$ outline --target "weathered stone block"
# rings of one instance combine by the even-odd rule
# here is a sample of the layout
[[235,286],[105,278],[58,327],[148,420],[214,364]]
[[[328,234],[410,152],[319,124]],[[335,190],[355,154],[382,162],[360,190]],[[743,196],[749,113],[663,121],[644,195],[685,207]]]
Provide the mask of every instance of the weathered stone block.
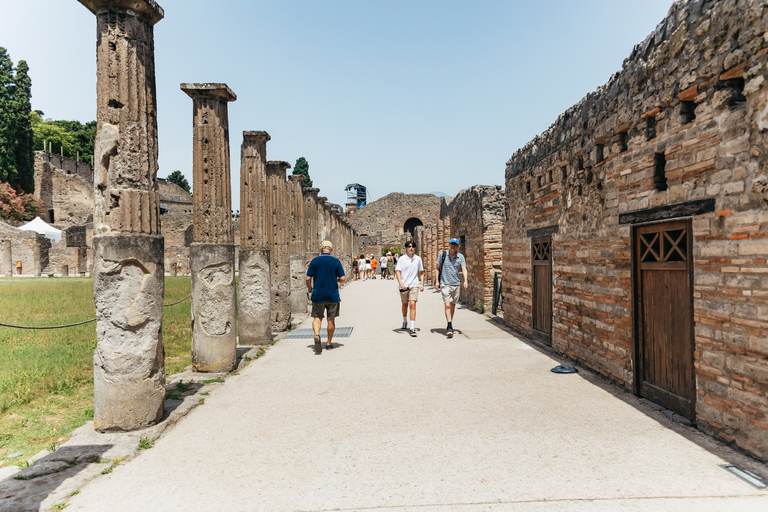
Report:
[[270,252],[265,249],[251,249],[241,248],[239,256],[239,266],[240,270],[239,283],[239,298],[240,302],[239,319],[239,345],[263,345],[268,344],[272,341],[271,300],[271,277]]

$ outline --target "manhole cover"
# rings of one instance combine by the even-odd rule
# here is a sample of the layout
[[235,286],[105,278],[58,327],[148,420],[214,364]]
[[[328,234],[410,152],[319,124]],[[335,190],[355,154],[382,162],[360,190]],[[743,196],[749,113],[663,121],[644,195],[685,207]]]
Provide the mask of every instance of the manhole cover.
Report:
[[[312,339],[314,336],[314,331],[311,329],[295,329],[286,335],[283,339]],[[337,327],[334,332],[334,338],[345,338],[350,337],[353,329],[353,327]],[[327,340],[327,329],[323,328],[320,332],[320,337]]]

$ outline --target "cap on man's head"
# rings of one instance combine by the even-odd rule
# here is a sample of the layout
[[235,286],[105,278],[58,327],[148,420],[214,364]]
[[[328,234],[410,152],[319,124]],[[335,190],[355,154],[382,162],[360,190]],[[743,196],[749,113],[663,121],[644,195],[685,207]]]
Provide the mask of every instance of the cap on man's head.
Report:
[[330,241],[326,240],[324,240],[321,245],[321,249],[323,249],[327,248],[332,250],[333,249],[333,245]]
[[386,255],[392,255],[392,253],[391,252],[387,252]]
[[459,245],[460,243],[458,239],[456,238],[452,238],[449,240],[449,244],[454,244]]

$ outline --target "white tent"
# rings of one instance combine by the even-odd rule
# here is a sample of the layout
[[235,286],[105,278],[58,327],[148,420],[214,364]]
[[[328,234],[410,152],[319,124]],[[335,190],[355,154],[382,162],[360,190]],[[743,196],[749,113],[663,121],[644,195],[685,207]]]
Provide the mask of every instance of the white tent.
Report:
[[57,242],[61,240],[61,231],[43,221],[40,217],[36,217],[34,220],[18,228],[21,230],[34,231],[45,236],[50,239],[52,243]]

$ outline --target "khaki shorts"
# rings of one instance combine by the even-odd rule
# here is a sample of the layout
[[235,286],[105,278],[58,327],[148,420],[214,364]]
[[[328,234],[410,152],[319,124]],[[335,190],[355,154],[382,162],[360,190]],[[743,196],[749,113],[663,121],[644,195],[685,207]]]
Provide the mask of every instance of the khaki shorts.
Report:
[[459,298],[460,294],[460,285],[441,285],[440,290],[442,297],[444,303],[458,303]]
[[311,316],[314,318],[324,318],[324,314],[327,310],[327,318],[335,318],[339,316],[340,307],[340,303],[320,302],[312,302],[312,307]]
[[418,301],[419,287],[415,286],[405,291],[400,289],[400,297],[402,303],[407,303],[410,301],[414,301],[414,302]]

